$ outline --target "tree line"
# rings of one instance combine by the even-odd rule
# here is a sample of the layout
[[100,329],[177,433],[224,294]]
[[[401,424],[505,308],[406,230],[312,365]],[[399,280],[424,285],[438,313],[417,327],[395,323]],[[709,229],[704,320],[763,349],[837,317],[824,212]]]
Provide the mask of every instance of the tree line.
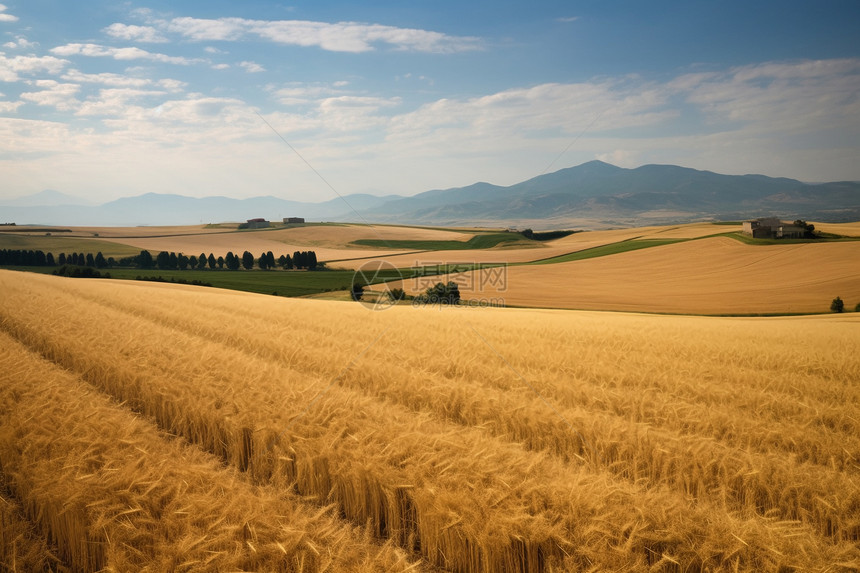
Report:
[[148,250],[143,250],[137,255],[121,258],[117,260],[112,257],[104,257],[102,253],[60,253],[56,258],[52,253],[39,250],[9,249],[1,249],[0,254],[0,266],[74,266],[100,268],[124,267],[146,269],[175,270],[190,270],[219,269],[238,270],[242,268],[250,270],[256,267],[263,270],[274,269],[279,267],[287,270],[298,269],[317,270],[324,265],[318,262],[315,251],[296,251],[291,255],[282,255],[276,260],[271,250],[256,257],[249,251],[245,251],[240,257],[231,251],[225,256],[215,257],[213,253],[187,256],[182,253],[161,251],[154,258]]

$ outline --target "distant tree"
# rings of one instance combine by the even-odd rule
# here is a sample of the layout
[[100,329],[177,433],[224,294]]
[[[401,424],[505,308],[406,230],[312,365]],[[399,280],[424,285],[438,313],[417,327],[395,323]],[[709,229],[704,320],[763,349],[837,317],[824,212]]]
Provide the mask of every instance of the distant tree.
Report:
[[40,250],[35,250],[33,264],[37,266],[47,266],[47,258],[44,252]]
[[354,301],[360,301],[363,295],[364,286],[358,283],[353,283],[352,287],[350,291],[351,297]]
[[192,255],[193,256],[189,257],[188,263],[189,267],[193,270],[198,266],[198,260],[196,256]]
[[112,268],[113,267],[117,264],[117,262],[113,257],[109,257],[108,256],[107,261],[108,266]]
[[182,252],[177,255],[177,265],[179,270],[186,270],[190,264],[190,260],[188,256],[184,255]]
[[395,301],[404,300],[406,295],[405,291],[401,288],[393,288],[388,291],[388,295],[391,300]]
[[95,266],[100,269],[108,267],[108,262],[100,251],[95,255]]
[[815,228],[813,224],[809,224],[805,221],[798,219],[793,222],[794,226],[804,228],[804,238],[815,238]]
[[860,303],[858,303],[855,307],[854,311],[856,312],[860,312]]
[[295,251],[292,258],[295,269],[300,269],[306,267],[303,253],[299,251]]
[[281,268],[286,268],[286,256],[282,255],[278,258],[277,263]]
[[268,268],[268,259],[266,253],[262,253],[258,260],[258,265],[261,270],[267,270]]
[[217,265],[219,269],[223,269],[223,268],[225,265],[225,260],[223,256],[219,256],[217,259]]
[[225,262],[226,265],[229,270],[238,270],[240,266],[241,262],[238,256],[234,255],[231,250],[227,254]]
[[254,258],[252,254],[248,251],[244,251],[242,258],[242,266],[247,270],[251,270],[254,265]]
[[217,261],[213,254],[211,252],[208,258],[208,265],[210,269],[215,269],[217,265]]
[[154,261],[152,255],[146,250],[142,250],[138,256],[136,263],[138,268],[145,269],[151,269],[154,265]]
[[49,266],[55,266],[55,260],[53,254],[49,251],[46,255],[46,265]]
[[178,267],[178,258],[175,252],[170,252],[169,259],[169,268],[172,269],[177,269]]
[[447,304],[454,305],[459,304],[461,298],[458,284],[450,280],[447,284],[439,282],[435,285],[427,289],[425,293],[415,299],[426,304]]
[[286,255],[285,258],[284,268],[287,269],[293,269],[294,267],[294,261],[293,259],[290,255]]
[[170,253],[166,251],[162,251],[157,254],[156,259],[156,265],[158,269],[163,270],[170,268]]
[[65,253],[60,253],[59,257],[58,258],[58,265],[63,266],[67,264],[66,261],[66,257]]
[[273,251],[267,251],[266,256],[267,264],[268,268],[274,268],[276,264],[274,256],[272,252]]
[[88,265],[87,262],[88,262],[86,256],[82,253],[78,253],[78,264],[82,266],[86,265],[89,266],[94,266],[94,264],[93,265]]
[[309,251],[307,255],[307,268],[310,270],[315,270],[317,267],[317,260],[316,255],[314,251]]
[[844,302],[838,295],[832,302],[830,308],[831,312],[840,313],[844,312]]
[[90,267],[94,267],[96,266],[94,257],[91,253],[87,253],[85,258],[86,262],[86,266]]

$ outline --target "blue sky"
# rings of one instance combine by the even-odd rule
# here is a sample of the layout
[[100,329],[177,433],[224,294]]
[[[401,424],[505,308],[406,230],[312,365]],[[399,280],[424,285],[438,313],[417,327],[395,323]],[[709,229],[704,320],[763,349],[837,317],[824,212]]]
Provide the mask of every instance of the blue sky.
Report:
[[792,2],[569,1],[494,2],[225,2],[0,0],[0,200],[52,189],[98,202],[149,192],[245,197],[267,195],[318,202],[335,196],[308,164],[340,193],[408,194],[484,181],[505,185],[596,158],[627,168],[649,163],[668,163],[732,174],[759,173],[811,181],[860,180],[860,7],[856,1]]

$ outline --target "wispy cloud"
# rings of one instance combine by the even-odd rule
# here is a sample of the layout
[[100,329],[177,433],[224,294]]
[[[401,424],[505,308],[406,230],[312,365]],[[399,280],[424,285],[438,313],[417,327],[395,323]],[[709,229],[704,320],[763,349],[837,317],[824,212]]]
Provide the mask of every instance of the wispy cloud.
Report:
[[136,41],[148,43],[161,43],[169,41],[157,31],[154,27],[147,26],[129,25],[121,23],[114,23],[104,29],[104,32],[111,37],[129,41]]
[[562,17],[556,18],[556,22],[563,23],[570,23],[579,20],[579,16],[574,16],[570,17]]
[[206,19],[183,17],[170,20],[165,29],[195,41],[235,41],[250,35],[280,44],[319,48],[330,51],[355,53],[371,51],[381,44],[400,50],[434,53],[450,53],[481,49],[482,45],[480,39],[473,37],[450,36],[442,33],[424,30],[353,22],[332,23],[296,20],[267,21],[236,18]]
[[261,65],[251,61],[243,61],[239,64],[247,73],[258,73],[265,72],[265,68]]
[[63,56],[71,56],[80,55],[90,57],[108,57],[118,60],[135,60],[139,59],[181,65],[189,65],[201,61],[182,57],[170,56],[163,54],[150,52],[136,47],[111,47],[89,43],[71,43],[63,46],[59,46],[49,50],[53,54]]

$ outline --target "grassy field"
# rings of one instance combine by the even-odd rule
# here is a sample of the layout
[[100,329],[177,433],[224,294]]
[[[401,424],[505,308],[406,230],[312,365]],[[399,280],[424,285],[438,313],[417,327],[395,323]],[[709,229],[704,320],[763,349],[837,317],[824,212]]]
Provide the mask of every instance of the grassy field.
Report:
[[[216,288],[292,297],[305,296],[330,291],[348,290],[356,279],[355,272],[350,270],[310,271],[283,271],[279,270],[267,271],[187,270],[183,271],[173,270],[112,268],[100,270],[110,274],[111,279],[134,280],[139,277],[145,279],[158,279],[162,282],[178,282],[191,283],[195,281]],[[374,277],[380,282],[410,275],[408,271],[401,272],[391,269],[383,269]],[[44,274],[50,274],[54,267],[19,267],[12,270],[23,270]]]
[[360,239],[352,242],[356,245],[390,249],[404,249],[416,251],[469,250],[494,248],[499,246],[508,247],[520,247],[535,246],[537,242],[527,239],[518,233],[490,233],[488,234],[476,234],[466,241],[460,240],[397,240],[375,239]]
[[858,314],[755,319],[657,316],[541,310],[395,307],[376,313],[356,304],[276,298],[218,290],[131,282],[88,281],[0,270],[0,404],[0,463],[19,522],[29,523],[68,567],[134,569],[143,561],[172,564],[178,570],[398,571],[432,569],[455,572],[523,571],[851,571],[860,567],[860,415]]

